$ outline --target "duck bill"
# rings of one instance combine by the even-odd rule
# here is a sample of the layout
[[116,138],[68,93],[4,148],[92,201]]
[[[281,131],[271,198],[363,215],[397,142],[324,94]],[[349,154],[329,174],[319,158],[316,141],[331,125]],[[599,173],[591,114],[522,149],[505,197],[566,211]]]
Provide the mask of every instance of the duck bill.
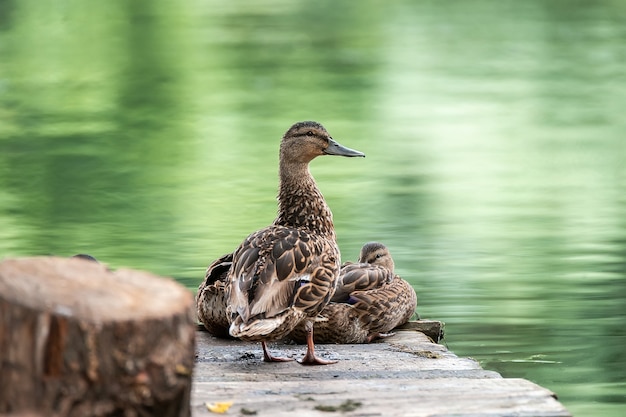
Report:
[[329,143],[328,147],[323,152],[328,155],[333,155],[349,157],[365,157],[365,154],[359,151],[345,147],[332,139],[329,139]]

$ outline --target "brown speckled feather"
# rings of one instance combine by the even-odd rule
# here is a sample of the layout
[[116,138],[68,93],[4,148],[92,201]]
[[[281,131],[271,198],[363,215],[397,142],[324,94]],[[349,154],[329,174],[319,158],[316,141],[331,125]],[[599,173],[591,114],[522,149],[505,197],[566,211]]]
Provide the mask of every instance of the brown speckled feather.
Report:
[[338,267],[337,256],[328,255],[336,252],[334,246],[325,239],[305,231],[281,226],[271,226],[249,236],[235,254],[235,259],[240,259],[232,273],[234,279],[230,297],[233,316],[239,315],[244,323],[256,318],[261,319],[278,315],[290,309],[296,309],[307,315],[316,315],[329,300]]
[[367,290],[379,287],[385,283],[389,283],[393,279],[395,266],[393,259],[387,247],[379,242],[368,242],[361,247],[358,263],[347,262],[343,265],[338,279],[336,292],[330,301],[337,302],[347,302],[350,293],[357,290]]
[[[397,275],[392,281],[378,288],[362,291],[357,291],[351,294],[351,299],[354,304],[332,302],[325,307],[315,324],[314,339],[316,343],[337,343],[341,344],[358,343],[367,343],[384,336],[395,328],[407,322],[414,313],[417,302],[416,294],[411,285]],[[298,343],[305,343],[305,332],[303,326],[299,324],[289,336]]]
[[[387,268],[393,268],[393,259],[384,245],[376,246],[369,243],[362,248],[360,260],[365,260],[372,263],[345,264],[342,268],[335,298],[342,299],[327,305],[319,315],[315,324],[314,338],[316,343],[368,343],[377,338],[383,336],[394,328],[407,322],[414,313],[417,303],[417,296],[411,285]],[[305,327],[300,323],[289,336],[301,344],[305,338]],[[379,253],[373,257],[374,249]]]
[[210,333],[219,337],[230,337],[228,332],[229,324],[226,313],[227,301],[226,287],[228,274],[232,265],[233,253],[223,256],[212,263],[207,269],[205,274],[205,278],[198,290],[196,303],[197,307],[197,315],[199,320]]
[[385,283],[390,283],[394,276],[393,272],[379,265],[373,265],[366,263],[352,263],[343,265],[338,281],[336,291],[331,300],[333,302],[347,302],[351,293],[357,290],[367,290],[376,288],[381,286]]

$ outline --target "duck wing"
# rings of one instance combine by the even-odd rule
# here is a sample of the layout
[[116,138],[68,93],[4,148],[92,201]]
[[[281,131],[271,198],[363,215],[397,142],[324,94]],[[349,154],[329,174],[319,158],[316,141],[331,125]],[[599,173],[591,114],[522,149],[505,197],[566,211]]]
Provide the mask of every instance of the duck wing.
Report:
[[357,291],[351,294],[351,298],[354,302],[352,306],[363,328],[367,328],[370,334],[375,333],[385,333],[390,331],[394,328],[407,322],[414,313],[417,305],[417,296],[412,286],[406,281],[398,276],[395,276],[391,282],[387,283],[376,289],[365,291]]
[[333,302],[347,302],[351,293],[355,291],[360,291],[374,289],[392,281],[394,274],[384,267],[367,263],[353,263],[349,264],[345,264],[342,268],[338,279],[336,291],[331,300]]
[[317,314],[328,302],[335,284],[335,278],[339,268],[337,248],[329,243],[327,239],[322,239],[303,230],[274,225],[254,233],[245,240],[235,253],[229,281],[230,319],[232,323],[238,315],[244,323],[267,319],[283,314],[286,310],[293,308],[301,311],[308,315]]

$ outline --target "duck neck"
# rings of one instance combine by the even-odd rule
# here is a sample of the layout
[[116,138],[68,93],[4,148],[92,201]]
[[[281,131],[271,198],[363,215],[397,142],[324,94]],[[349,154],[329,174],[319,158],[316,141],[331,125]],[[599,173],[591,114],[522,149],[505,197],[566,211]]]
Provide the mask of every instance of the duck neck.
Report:
[[309,171],[308,163],[287,163],[283,161],[280,165],[279,175],[280,179],[278,198],[278,215],[273,224],[291,227],[302,228],[334,238],[335,234],[333,224],[332,213]]

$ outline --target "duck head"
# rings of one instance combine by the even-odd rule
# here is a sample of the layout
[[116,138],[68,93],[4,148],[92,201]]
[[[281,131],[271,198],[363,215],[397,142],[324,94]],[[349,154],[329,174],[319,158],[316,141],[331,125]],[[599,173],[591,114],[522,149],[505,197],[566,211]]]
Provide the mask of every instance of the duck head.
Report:
[[285,134],[282,139],[280,149],[280,157],[281,161],[289,161],[299,163],[308,163],[317,156],[326,155],[335,155],[349,157],[363,157],[366,155],[359,151],[345,147],[334,140],[322,125],[313,121],[307,121],[294,124]]
[[386,246],[378,242],[368,242],[361,249],[358,262],[361,263],[367,263],[381,266],[392,272],[394,271],[395,265],[389,250]]

